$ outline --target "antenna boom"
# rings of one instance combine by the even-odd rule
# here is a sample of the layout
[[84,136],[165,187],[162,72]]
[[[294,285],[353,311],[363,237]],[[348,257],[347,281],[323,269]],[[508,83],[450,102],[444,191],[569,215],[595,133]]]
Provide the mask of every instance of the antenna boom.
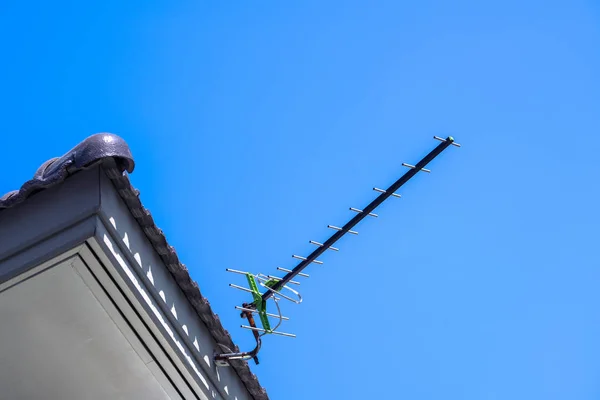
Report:
[[322,246],[318,247],[292,270],[288,273],[280,280],[272,286],[272,290],[266,291],[262,296],[263,302],[273,296],[274,292],[279,290],[305,269],[309,265],[332,246],[363,219],[368,216],[382,203],[419,172],[448,147],[454,144],[454,138],[450,137],[443,139],[434,137],[442,142],[435,148],[413,167],[413,166],[400,178],[362,210],[362,213],[358,213],[339,230],[334,233],[331,237],[324,242]]

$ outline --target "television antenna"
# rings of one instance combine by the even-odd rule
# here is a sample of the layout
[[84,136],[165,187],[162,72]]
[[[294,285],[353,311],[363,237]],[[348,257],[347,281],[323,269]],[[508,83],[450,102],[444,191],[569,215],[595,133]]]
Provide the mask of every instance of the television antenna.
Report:
[[[431,172],[426,166],[449,146],[461,147],[451,136],[444,138],[434,136],[440,143],[428,154],[415,165],[404,163],[401,165],[410,169],[387,189],[373,188],[379,195],[363,209],[349,207],[356,215],[341,227],[331,225],[327,227],[335,231],[323,244],[312,240],[308,242],[316,246],[315,250],[307,256],[291,255],[300,262],[292,270],[277,266],[277,270],[287,273],[282,277],[246,272],[229,268],[225,271],[245,276],[248,287],[232,284],[228,286],[252,294],[252,301],[235,307],[249,323],[240,327],[251,331],[256,342],[255,348],[245,352],[233,352],[227,348],[228,353],[216,353],[214,357],[215,363],[220,366],[229,366],[229,360],[248,360],[253,359],[257,365],[259,361],[257,355],[261,348],[263,336],[270,334],[288,337],[297,337],[293,334],[278,331],[280,325],[289,318],[282,315],[279,302],[283,300],[298,304],[302,303],[302,297],[299,292],[289,285],[299,286],[300,282],[293,279],[297,277],[306,278],[310,276],[302,271],[311,264],[324,264],[317,258],[328,250],[339,251],[334,245],[339,239],[347,233],[357,235],[353,228],[366,217],[379,217],[373,212],[382,203],[390,197],[400,198],[396,191],[419,172]],[[277,313],[267,312],[267,305],[270,300],[275,306]],[[257,326],[254,315],[258,315],[261,327]],[[275,320],[275,327],[272,327],[271,319]]]

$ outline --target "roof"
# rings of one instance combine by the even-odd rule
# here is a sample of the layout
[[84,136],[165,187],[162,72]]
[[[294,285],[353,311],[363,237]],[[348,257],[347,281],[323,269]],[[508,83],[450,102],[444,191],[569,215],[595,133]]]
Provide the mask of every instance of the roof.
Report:
[[[140,192],[132,186],[127,173],[133,172],[135,165],[134,160],[128,145],[123,139],[116,135],[108,133],[100,133],[88,137],[64,155],[44,162],[37,170],[32,179],[24,183],[19,190],[12,191],[0,197],[0,211],[20,204],[36,193],[62,183],[72,174],[95,165],[101,164],[120,196],[154,248],[159,255],[186,297],[208,329],[211,335],[216,342],[238,352],[239,348],[233,342],[229,333],[223,327],[218,316],[212,310],[209,302],[201,293],[197,283],[193,281],[185,265],[181,263],[174,248],[169,245],[162,230],[156,226],[150,212],[144,207],[139,198]],[[257,400],[268,400],[268,395],[248,366],[247,362],[242,360],[231,360],[230,365],[234,369],[249,392]]]

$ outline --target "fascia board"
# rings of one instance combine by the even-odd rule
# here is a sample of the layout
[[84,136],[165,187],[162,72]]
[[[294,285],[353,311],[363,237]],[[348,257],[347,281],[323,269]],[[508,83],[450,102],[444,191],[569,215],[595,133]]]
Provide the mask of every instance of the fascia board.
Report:
[[99,179],[100,171],[98,167],[76,173],[62,184],[40,192],[13,208],[5,209],[0,212],[0,262],[5,260],[51,237],[69,229],[97,212],[100,206]]
[[[177,309],[177,301],[167,304],[162,298],[160,288],[150,281],[131,252],[114,229],[110,229],[112,224],[105,225],[99,217],[95,237],[88,240],[90,247],[120,288],[126,292],[130,301],[152,331],[178,368],[179,373],[186,378],[187,383],[195,388],[197,393],[209,391],[211,398],[218,399],[236,398],[239,400],[252,399],[245,387],[236,375],[223,376],[230,371],[225,368],[218,368],[211,360],[213,347],[206,342],[213,343],[208,332],[202,330],[197,320],[187,324],[185,330],[172,311]],[[153,265],[152,272],[161,267]]]
[[96,227],[96,216],[92,215],[73,223],[73,224],[62,229],[44,236],[40,236],[27,247],[17,249],[6,257],[0,260],[0,283],[28,274],[30,270],[58,256],[75,252],[86,240],[94,235]]
[[[103,248],[104,252],[110,251],[104,245],[104,231],[112,239],[121,252],[122,257],[132,266],[138,281],[146,287],[150,295],[160,306],[174,329],[191,350],[188,354],[198,360],[198,364],[209,375],[216,386],[220,387],[225,395],[237,396],[239,400],[252,397],[234,368],[219,368],[214,365],[213,356],[215,351],[223,351],[213,338],[223,336],[223,329],[219,323],[220,331],[211,331],[202,318],[208,316],[199,314],[192,305],[152,244],[126,205],[115,187],[107,176],[102,173],[101,178],[101,205],[98,215],[101,222],[96,231],[96,240]],[[216,318],[211,312],[209,322]]]

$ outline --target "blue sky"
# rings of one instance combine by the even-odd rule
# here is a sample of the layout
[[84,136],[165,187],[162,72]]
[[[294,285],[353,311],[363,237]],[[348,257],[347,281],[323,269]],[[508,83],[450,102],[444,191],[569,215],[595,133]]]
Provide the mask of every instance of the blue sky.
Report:
[[415,163],[437,144],[431,137],[453,135],[463,147],[449,149],[431,164],[432,173],[419,175],[402,189],[403,199],[387,201],[379,210],[380,217],[360,223],[358,236],[342,238],[339,253],[326,254],[302,286],[303,305],[285,305],[284,313],[293,319],[281,329],[298,334],[296,339],[268,337],[255,372],[273,399],[598,399],[600,395],[600,293],[598,148],[600,144],[600,6],[595,1],[435,2],[264,2],[212,3],[195,1],[13,2],[0,5],[1,87],[0,110],[3,124],[0,193],[19,188],[45,159],[62,154],[90,134],[107,131],[122,135],[131,146],[137,165],[132,181],[229,331],[243,348],[253,344],[233,307],[248,298],[226,286],[238,277],[226,274],[225,267],[274,274],[276,265],[293,268],[292,254],[307,255],[311,249],[308,240],[324,241],[330,233],[326,224],[340,225],[353,215],[347,207],[362,207],[374,198],[373,186],[386,187],[403,173],[401,162]]

